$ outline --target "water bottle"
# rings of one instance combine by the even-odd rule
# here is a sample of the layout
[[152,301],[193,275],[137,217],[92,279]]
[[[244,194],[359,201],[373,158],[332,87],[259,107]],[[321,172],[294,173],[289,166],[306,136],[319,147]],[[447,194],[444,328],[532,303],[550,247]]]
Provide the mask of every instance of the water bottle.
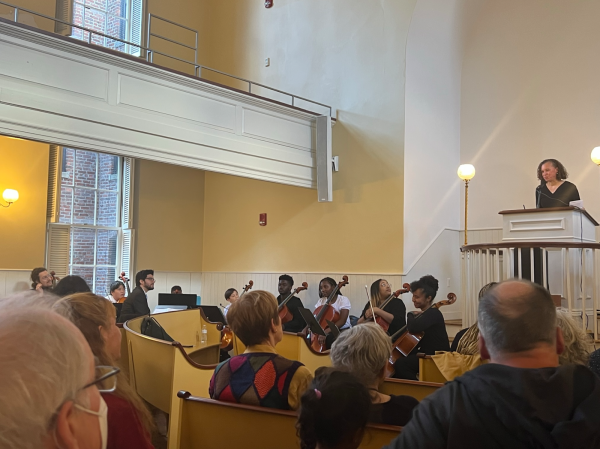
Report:
[[207,329],[206,325],[203,325],[201,333],[201,345],[206,345],[207,343]]

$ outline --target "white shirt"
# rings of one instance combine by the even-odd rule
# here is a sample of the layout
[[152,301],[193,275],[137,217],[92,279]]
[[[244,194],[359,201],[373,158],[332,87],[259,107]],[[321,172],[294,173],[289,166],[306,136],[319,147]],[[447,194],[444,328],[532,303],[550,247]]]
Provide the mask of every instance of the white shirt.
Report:
[[111,294],[110,294],[105,298],[108,300],[112,303],[117,303],[117,301],[113,298]]
[[231,304],[230,302],[224,309],[223,312],[225,317],[226,315],[227,317],[228,309],[230,308]]
[[[339,295],[336,301],[331,305],[337,312],[341,314],[341,310],[346,310],[350,311],[351,307],[351,303],[347,297]],[[350,313],[348,311],[348,316],[346,322],[340,329],[346,329],[351,327],[349,316]],[[315,309],[322,305],[327,301],[327,297],[322,297],[324,298],[320,298],[315,307]]]

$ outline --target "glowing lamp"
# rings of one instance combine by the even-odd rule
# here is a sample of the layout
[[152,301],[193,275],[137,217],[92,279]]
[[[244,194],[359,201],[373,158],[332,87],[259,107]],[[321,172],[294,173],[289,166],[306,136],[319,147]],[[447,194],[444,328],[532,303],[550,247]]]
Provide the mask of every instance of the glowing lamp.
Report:
[[457,171],[458,177],[463,180],[467,181],[472,179],[475,175],[475,168],[473,165],[469,164],[462,164],[464,165],[460,165]]
[[595,164],[600,165],[600,147],[596,147],[592,150],[591,154],[591,158],[592,160]]
[[19,195],[17,190],[12,189],[6,189],[3,193],[3,198],[9,205],[13,203],[19,199]]

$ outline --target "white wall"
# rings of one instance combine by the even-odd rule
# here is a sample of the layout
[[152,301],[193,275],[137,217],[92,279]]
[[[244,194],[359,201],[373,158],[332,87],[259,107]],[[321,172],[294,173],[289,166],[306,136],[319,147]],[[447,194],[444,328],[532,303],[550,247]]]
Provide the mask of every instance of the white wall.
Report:
[[461,119],[461,160],[471,162],[476,166],[477,173],[470,186],[469,205],[469,227],[501,227],[500,210],[535,206],[536,167],[543,158],[558,158],[571,173],[569,179],[577,185],[586,208],[598,219],[600,215],[600,203],[597,199],[600,188],[600,170],[590,160],[590,150],[600,144],[600,85],[597,80],[600,69],[600,29],[598,22],[600,3],[581,0],[566,0],[550,2],[543,0],[505,0],[485,3],[467,42],[462,70]]
[[460,211],[459,193],[460,187],[455,171],[460,162],[460,86],[462,51],[462,27],[464,2],[460,0],[420,0],[415,7],[408,38],[406,72],[406,116],[404,177],[405,191],[404,266],[406,270],[410,269],[427,245],[431,243],[444,228],[458,228]]

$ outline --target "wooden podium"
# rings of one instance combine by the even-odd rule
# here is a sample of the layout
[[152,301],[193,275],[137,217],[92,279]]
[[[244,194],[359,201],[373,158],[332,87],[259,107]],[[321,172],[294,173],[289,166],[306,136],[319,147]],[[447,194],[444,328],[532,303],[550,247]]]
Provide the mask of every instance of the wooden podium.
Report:
[[572,206],[567,207],[536,209],[528,209],[506,210],[498,213],[503,216],[503,241],[516,243],[525,241],[530,242],[540,241],[549,242],[571,242],[592,243],[596,242],[595,235],[595,227],[600,224],[586,211]]
[[[575,300],[568,308],[581,308],[582,295],[569,280],[581,279],[589,276],[593,277],[593,273],[587,273],[594,265],[593,255],[591,261],[584,249],[573,248],[569,251],[565,250],[565,244],[596,244],[595,229],[599,224],[587,211],[574,207],[560,207],[555,208],[507,210],[499,212],[503,217],[503,241],[514,247],[514,260],[515,272],[523,270],[530,277],[535,271],[537,281],[548,287],[551,293],[565,299],[567,290],[574,289],[573,296]],[[583,290],[585,290],[585,281],[583,281]],[[587,291],[584,297],[588,297]]]

